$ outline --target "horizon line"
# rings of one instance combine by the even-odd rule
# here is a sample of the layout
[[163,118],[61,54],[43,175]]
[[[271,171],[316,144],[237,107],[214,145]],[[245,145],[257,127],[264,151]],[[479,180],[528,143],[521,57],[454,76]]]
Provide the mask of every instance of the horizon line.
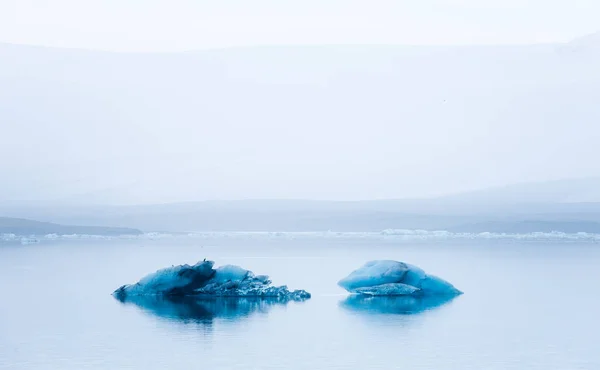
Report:
[[235,45],[192,48],[179,50],[126,50],[72,46],[60,46],[31,43],[19,43],[0,40],[0,46],[31,48],[42,49],[54,49],[68,51],[95,53],[128,54],[139,54],[143,55],[162,54],[186,54],[202,52],[213,52],[246,49],[250,49],[316,48],[354,47],[411,48],[433,48],[437,49],[446,48],[472,48],[513,47],[554,46],[568,45],[573,42],[597,33],[588,34],[566,41],[540,42],[512,43],[493,43],[489,44],[479,43],[430,44],[392,43],[325,43],[321,44],[317,43],[309,43],[277,44]]

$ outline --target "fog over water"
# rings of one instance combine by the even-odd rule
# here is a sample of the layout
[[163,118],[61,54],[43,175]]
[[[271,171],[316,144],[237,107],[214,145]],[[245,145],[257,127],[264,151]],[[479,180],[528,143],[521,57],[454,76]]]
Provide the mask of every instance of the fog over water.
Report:
[[[600,175],[597,122],[600,112],[596,102],[600,92],[600,37],[596,35],[569,43],[527,46],[435,47],[369,46],[268,47],[230,49],[181,53],[113,53],[6,45],[0,45],[0,113],[2,129],[0,201],[48,201],[84,203],[132,204],[227,199],[328,199],[333,200],[398,199],[435,196],[516,183]],[[596,196],[580,201],[597,201]]]
[[0,369],[343,369],[530,370],[600,369],[598,273],[600,233],[600,2],[593,0],[371,0],[218,0],[102,0],[1,0],[0,5],[0,292]]
[[[211,1],[80,2],[76,1],[6,0],[0,6],[0,206],[8,203],[97,204],[149,204],[191,201],[245,199],[364,200],[432,197],[513,184],[600,176],[598,157],[600,74],[600,27],[597,1],[527,1],[424,0],[420,2],[381,0],[369,2],[329,0],[280,3],[268,0],[215,2]],[[562,186],[571,190],[567,201],[587,202],[600,200],[597,194],[580,193],[577,183]]]

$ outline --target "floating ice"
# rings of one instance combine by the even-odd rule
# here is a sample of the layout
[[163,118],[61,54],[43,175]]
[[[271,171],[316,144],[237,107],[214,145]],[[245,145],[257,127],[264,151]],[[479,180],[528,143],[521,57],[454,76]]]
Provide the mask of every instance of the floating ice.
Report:
[[[412,241],[420,241],[427,242],[431,241],[474,240],[494,241],[505,240],[513,240],[521,242],[570,242],[595,243],[600,242],[600,234],[583,232],[573,233],[556,232],[506,233],[487,232],[471,233],[440,231],[390,229],[379,232],[335,232],[331,231],[323,232],[197,232],[181,234],[157,233],[153,232],[136,235],[100,235],[78,234],[65,235],[61,234],[36,235],[40,242],[59,241],[96,240],[100,241],[111,240],[135,240],[146,241],[189,238],[207,240],[226,238],[245,239],[283,239],[287,240],[304,239],[344,239]],[[27,235],[5,234],[0,234],[0,242],[17,242],[23,237],[28,237]]]
[[289,291],[287,286],[272,286],[268,276],[262,275],[256,276],[250,271],[237,266],[228,265],[213,269],[214,262],[205,260],[193,265],[178,265],[159,270],[142,278],[137,284],[125,285],[117,289],[113,294],[116,298],[123,300],[129,297],[158,295],[171,297],[178,296],[211,297],[254,297],[275,298],[285,301],[293,300],[300,301],[310,298],[310,294],[303,290]]
[[38,239],[34,237],[22,237],[20,241],[23,245],[35,244],[39,243],[39,239]]
[[374,296],[455,296],[463,293],[448,282],[438,277],[427,274],[421,269],[415,266],[402,262],[387,260],[380,260],[368,262],[337,283],[349,292],[365,295]]
[[3,241],[13,241],[17,239],[17,235],[12,233],[4,233],[0,234],[0,240]]
[[419,289],[411,285],[404,284],[400,283],[389,283],[373,286],[356,288],[351,291],[362,295],[375,296],[410,296],[416,294],[419,290]]

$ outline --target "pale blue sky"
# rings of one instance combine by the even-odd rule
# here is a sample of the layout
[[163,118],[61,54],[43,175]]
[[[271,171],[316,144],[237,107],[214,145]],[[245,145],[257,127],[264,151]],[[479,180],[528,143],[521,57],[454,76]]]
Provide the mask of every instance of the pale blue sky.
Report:
[[0,5],[0,42],[125,51],[169,51],[239,46],[298,44],[515,44],[565,41],[600,30],[600,1],[594,0],[403,0],[304,0],[300,1],[268,0],[142,0],[111,0],[93,1],[71,0],[1,0]]

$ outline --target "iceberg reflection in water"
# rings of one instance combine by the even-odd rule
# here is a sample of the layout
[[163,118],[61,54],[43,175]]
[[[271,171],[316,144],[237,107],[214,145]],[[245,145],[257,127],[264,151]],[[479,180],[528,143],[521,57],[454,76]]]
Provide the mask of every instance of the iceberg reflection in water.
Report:
[[276,306],[284,306],[290,301],[273,298],[247,297],[246,298],[232,297],[195,297],[163,296],[133,296],[125,299],[118,299],[124,304],[129,304],[134,305],[144,311],[160,318],[177,321],[184,322],[208,324],[212,323],[214,319],[222,319],[233,321],[251,316],[255,313],[260,313],[264,314],[268,313],[270,309]]
[[456,296],[379,296],[373,297],[361,295],[352,295],[340,302],[340,306],[346,309],[357,312],[369,314],[388,314],[405,315],[418,314],[444,305],[453,300]]

